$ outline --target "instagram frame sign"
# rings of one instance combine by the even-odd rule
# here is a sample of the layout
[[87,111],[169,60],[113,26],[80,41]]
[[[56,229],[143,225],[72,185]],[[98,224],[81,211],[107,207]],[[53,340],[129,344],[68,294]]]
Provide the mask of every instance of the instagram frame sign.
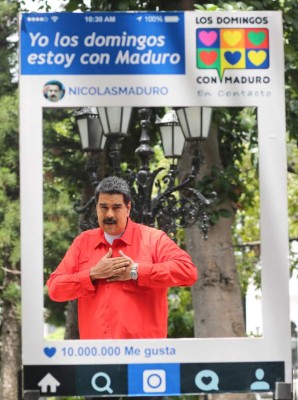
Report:
[[[206,393],[264,391],[273,391],[276,382],[291,383],[291,348],[290,344],[287,203],[283,39],[281,14],[277,12],[112,12],[103,13],[25,13],[20,15],[20,128],[21,202],[22,324],[24,380],[24,391],[37,391],[44,396],[91,395],[177,395],[185,393]],[[43,262],[43,113],[45,108],[73,108],[124,105],[134,107],[196,106],[217,107],[256,107],[258,116],[262,277],[263,336],[259,338],[240,338],[136,340],[74,340],[46,341],[43,332],[44,287]]]

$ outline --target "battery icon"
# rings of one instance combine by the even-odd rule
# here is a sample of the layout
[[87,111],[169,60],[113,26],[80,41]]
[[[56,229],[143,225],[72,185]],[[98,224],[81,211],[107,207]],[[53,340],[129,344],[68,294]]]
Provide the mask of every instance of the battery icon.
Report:
[[179,16],[165,16],[164,18],[164,22],[173,23],[179,22]]

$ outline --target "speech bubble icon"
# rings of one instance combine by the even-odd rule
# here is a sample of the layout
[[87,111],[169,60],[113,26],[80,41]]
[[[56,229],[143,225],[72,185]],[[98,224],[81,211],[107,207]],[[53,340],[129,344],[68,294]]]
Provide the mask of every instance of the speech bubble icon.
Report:
[[196,51],[197,69],[208,70],[216,70],[221,82],[226,70],[238,70],[265,69],[269,68],[269,33],[267,29],[261,28],[236,28],[199,28],[196,32]]
[[195,383],[196,385],[199,389],[204,391],[219,390],[218,385],[219,381],[219,377],[218,376],[214,371],[205,369],[197,373],[197,374],[195,378]]

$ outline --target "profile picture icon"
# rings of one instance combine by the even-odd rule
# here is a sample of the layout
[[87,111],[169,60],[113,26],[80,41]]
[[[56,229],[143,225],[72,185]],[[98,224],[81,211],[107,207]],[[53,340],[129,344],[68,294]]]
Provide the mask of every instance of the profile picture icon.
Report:
[[43,94],[45,98],[52,102],[57,102],[61,100],[64,96],[65,92],[65,88],[63,84],[59,81],[55,80],[51,80],[46,83],[43,88]]

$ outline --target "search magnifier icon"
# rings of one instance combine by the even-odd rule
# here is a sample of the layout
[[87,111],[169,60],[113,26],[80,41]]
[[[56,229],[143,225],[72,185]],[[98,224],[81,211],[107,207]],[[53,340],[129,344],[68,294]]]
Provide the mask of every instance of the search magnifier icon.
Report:
[[[94,390],[99,391],[97,392],[102,392],[106,391],[111,394],[113,393],[113,389],[109,386],[111,386],[111,379],[109,375],[103,372],[99,372],[92,376],[91,384]],[[106,383],[102,386],[98,386],[96,382],[97,379],[101,377],[102,378],[104,378],[105,382]]]

